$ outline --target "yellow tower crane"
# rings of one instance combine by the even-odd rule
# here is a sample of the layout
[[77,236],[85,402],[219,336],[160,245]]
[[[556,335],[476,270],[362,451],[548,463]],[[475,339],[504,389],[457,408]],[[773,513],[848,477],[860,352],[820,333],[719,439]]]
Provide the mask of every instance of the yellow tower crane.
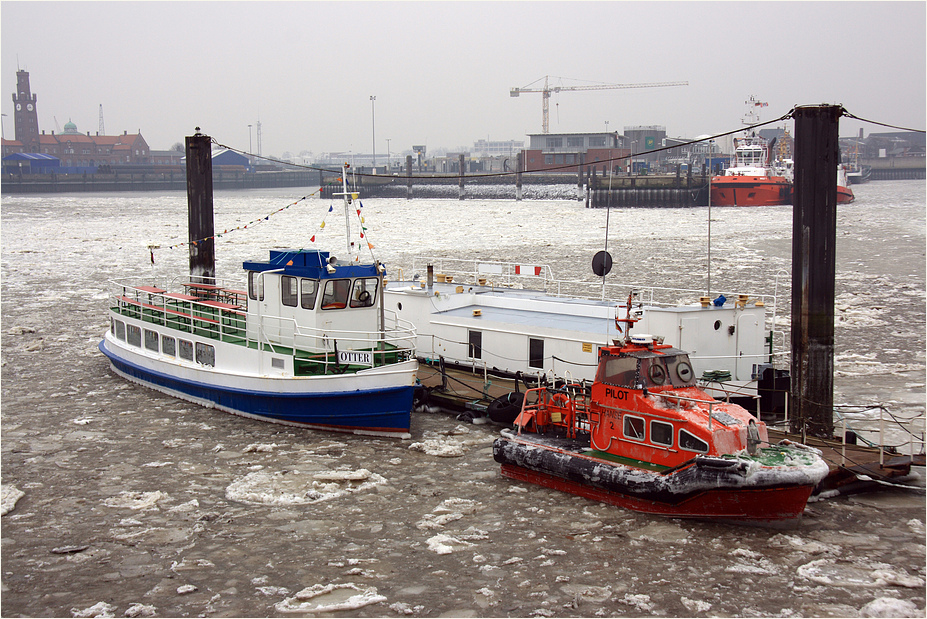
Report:
[[546,134],[549,130],[549,100],[552,92],[557,93],[564,91],[597,90],[659,87],[680,86],[688,86],[688,81],[629,84],[603,84],[583,86],[556,86],[550,87],[548,81],[550,76],[544,76],[544,88],[511,88],[510,97],[517,97],[524,93],[542,93],[542,132]]

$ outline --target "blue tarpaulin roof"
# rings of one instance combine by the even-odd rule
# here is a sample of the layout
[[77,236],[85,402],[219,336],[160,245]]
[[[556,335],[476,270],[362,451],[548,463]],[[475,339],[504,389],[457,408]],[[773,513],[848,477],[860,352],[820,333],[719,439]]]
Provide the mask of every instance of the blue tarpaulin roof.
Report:
[[60,161],[59,158],[47,154],[33,153],[16,153],[3,157],[3,161],[9,161],[26,160],[35,161],[56,162]]

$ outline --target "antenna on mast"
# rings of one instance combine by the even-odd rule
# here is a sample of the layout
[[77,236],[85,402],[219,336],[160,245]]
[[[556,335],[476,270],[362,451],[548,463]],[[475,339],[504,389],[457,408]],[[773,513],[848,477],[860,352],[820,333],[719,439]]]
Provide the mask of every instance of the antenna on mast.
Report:
[[103,107],[100,103],[99,110],[99,135],[103,136],[105,135],[104,120]]

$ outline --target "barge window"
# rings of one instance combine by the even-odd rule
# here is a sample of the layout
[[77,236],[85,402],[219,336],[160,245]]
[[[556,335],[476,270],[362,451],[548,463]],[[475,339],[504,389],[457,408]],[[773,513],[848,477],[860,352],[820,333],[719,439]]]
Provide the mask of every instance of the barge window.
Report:
[[176,355],[176,342],[174,338],[166,335],[161,335],[161,347],[163,355],[172,356],[172,357]]
[[119,340],[126,341],[126,332],[125,323],[121,321],[114,320],[114,331],[116,336]]
[[704,441],[696,437],[687,431],[681,429],[679,432],[679,448],[700,453],[708,453],[708,444]]
[[476,359],[482,359],[482,332],[478,331],[468,330],[468,357]]
[[288,276],[281,276],[281,301],[283,305],[290,307],[295,307],[299,304],[298,281],[297,277]]
[[615,357],[607,356],[600,362],[597,374],[596,380],[606,384],[631,388],[634,388],[637,372],[637,359],[630,357]]
[[659,445],[672,446],[673,442],[673,428],[672,424],[655,420],[651,420],[650,427],[651,442]]
[[128,344],[136,346],[141,347],[141,327],[134,325],[127,325],[127,340]]
[[336,279],[326,281],[322,301],[322,310],[346,308],[347,304],[351,280],[347,279]]
[[193,346],[192,342],[184,340],[179,340],[179,356],[183,359],[190,361],[193,361]]
[[645,437],[645,419],[638,417],[634,417],[629,415],[625,415],[623,425],[624,436],[629,439],[643,441]]
[[144,334],[145,336],[145,348],[151,351],[155,352],[159,352],[159,336],[158,332],[146,329],[145,330]]
[[374,305],[378,282],[378,278],[360,278],[354,281],[353,291],[351,296],[350,307],[354,308],[361,307],[369,307]]
[[319,283],[317,280],[307,279],[301,279],[301,308],[313,310],[319,287]]
[[248,287],[249,297],[253,300],[257,300],[264,301],[264,281],[259,272],[250,271],[248,274]]
[[198,342],[196,344],[196,362],[209,366],[215,366],[215,346],[209,345]]
[[529,367],[538,368],[544,368],[544,341],[540,339],[529,338]]

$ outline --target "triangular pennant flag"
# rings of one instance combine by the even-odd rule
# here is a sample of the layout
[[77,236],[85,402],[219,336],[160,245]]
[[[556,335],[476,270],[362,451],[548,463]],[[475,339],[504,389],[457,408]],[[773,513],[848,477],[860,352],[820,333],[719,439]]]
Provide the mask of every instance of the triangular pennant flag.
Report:
[[368,242],[367,244],[369,249],[374,249],[374,245]]
[[320,228],[324,228],[325,226],[325,222],[323,221],[320,226]]
[[314,243],[315,241],[315,235],[314,235],[310,238],[310,242]]
[[333,206],[330,206],[329,210],[328,211],[328,212],[332,212],[333,210]]
[[293,264],[293,260],[289,260],[286,264],[286,266],[292,266]]

